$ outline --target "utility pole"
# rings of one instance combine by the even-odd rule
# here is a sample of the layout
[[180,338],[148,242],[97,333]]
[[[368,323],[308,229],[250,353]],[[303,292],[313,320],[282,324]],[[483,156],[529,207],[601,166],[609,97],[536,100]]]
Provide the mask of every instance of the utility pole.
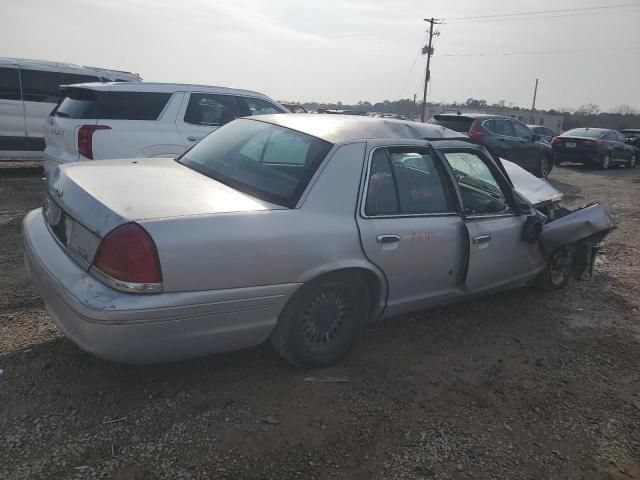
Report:
[[530,115],[530,124],[534,124],[534,116],[536,100],[537,95],[538,83],[538,78],[536,78],[535,86],[534,90],[533,101],[531,110]]
[[430,62],[432,54],[433,54],[432,41],[434,34],[437,35],[434,31],[434,25],[438,24],[433,17],[430,19],[423,19],[430,24],[429,31],[429,38],[428,45],[423,48],[422,53],[427,53],[427,62],[426,67],[424,87],[422,109],[421,118],[421,122],[424,123],[426,114],[426,100],[428,84],[430,77]]

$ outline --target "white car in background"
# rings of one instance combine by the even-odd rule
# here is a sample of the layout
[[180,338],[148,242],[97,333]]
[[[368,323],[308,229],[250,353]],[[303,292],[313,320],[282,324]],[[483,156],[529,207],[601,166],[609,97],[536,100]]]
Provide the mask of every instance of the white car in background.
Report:
[[222,87],[176,84],[139,82],[141,83],[113,83],[76,85],[62,88],[64,98],[47,119],[45,133],[46,144],[44,169],[46,177],[59,165],[71,162],[90,160],[144,157],[177,157],[220,126],[228,123],[238,117],[267,114],[288,113],[285,108],[265,95],[255,92]]
[[33,159],[42,158],[42,152],[45,148],[44,137],[44,129],[46,118],[60,100],[60,85],[91,82],[141,82],[140,76],[134,73],[93,67],[83,67],[73,64],[49,61],[7,58],[0,58],[0,159]]

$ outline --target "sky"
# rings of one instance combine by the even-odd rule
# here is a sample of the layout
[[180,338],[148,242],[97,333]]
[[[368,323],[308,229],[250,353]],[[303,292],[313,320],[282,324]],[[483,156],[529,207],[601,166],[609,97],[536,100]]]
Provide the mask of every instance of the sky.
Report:
[[[486,99],[490,104],[502,100],[524,107],[530,106],[536,77],[539,81],[537,108],[577,107],[592,102],[606,111],[624,103],[640,110],[640,0],[539,0],[535,2],[516,0],[141,0],[0,0],[0,56],[53,60],[139,72],[146,81],[194,83],[252,89],[282,101],[359,102],[421,97],[426,59],[420,53],[427,25],[422,19],[433,16],[446,22],[438,25],[427,100],[434,102],[463,101],[470,97]],[[516,13],[581,9],[571,12],[536,14],[525,18],[511,15]],[[504,17],[458,19],[491,15],[510,15]]]

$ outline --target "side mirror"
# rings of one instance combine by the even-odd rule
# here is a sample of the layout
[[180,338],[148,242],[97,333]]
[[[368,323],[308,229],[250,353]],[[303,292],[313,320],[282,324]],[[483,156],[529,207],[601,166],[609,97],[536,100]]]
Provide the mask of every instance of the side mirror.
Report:
[[533,134],[532,138],[531,139],[532,142],[535,142],[540,140],[541,139],[540,135],[537,134]]

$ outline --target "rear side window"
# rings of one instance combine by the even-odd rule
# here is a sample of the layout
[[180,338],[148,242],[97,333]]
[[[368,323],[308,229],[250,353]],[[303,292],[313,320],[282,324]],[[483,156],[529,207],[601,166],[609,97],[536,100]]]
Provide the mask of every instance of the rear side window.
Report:
[[445,185],[444,174],[428,152],[411,149],[378,149],[373,155],[365,206],[365,213],[370,216],[375,216],[399,214],[404,215],[448,213],[454,211],[453,201],[447,193]]
[[65,73],[61,73],[61,85],[69,85],[81,83],[100,82],[100,78],[96,76]]
[[191,93],[185,114],[184,121],[188,124],[210,126],[221,126],[235,119],[238,116],[237,101],[234,96]]
[[514,130],[514,136],[522,138],[531,138],[532,134],[532,133],[529,129],[529,128],[522,124],[516,122],[512,122],[512,123]]
[[156,120],[166,105],[172,93],[142,92],[110,92],[104,99],[101,105],[99,115],[99,119],[126,120]]
[[66,95],[61,102],[52,113],[53,116],[75,119],[81,119],[98,118],[98,110],[97,93],[91,90],[77,89],[71,89],[73,90],[65,91]]
[[271,103],[267,101],[260,99],[245,97],[241,97],[241,99],[245,104],[249,112],[249,115],[259,115],[272,114],[283,113],[281,110]]
[[442,116],[436,115],[428,122],[432,124],[440,125],[458,132],[464,133],[468,133],[474,120],[471,118],[459,116]]
[[511,121],[507,120],[496,119],[494,122],[494,133],[498,135],[507,136],[514,136],[514,134]]
[[0,68],[0,99],[13,100],[21,100],[20,88],[19,73],[17,68],[4,68]]
[[42,102],[51,103],[57,103],[61,96],[59,88],[60,84],[60,73],[51,71],[42,71],[26,69],[20,69],[21,74],[23,95],[24,101]]

